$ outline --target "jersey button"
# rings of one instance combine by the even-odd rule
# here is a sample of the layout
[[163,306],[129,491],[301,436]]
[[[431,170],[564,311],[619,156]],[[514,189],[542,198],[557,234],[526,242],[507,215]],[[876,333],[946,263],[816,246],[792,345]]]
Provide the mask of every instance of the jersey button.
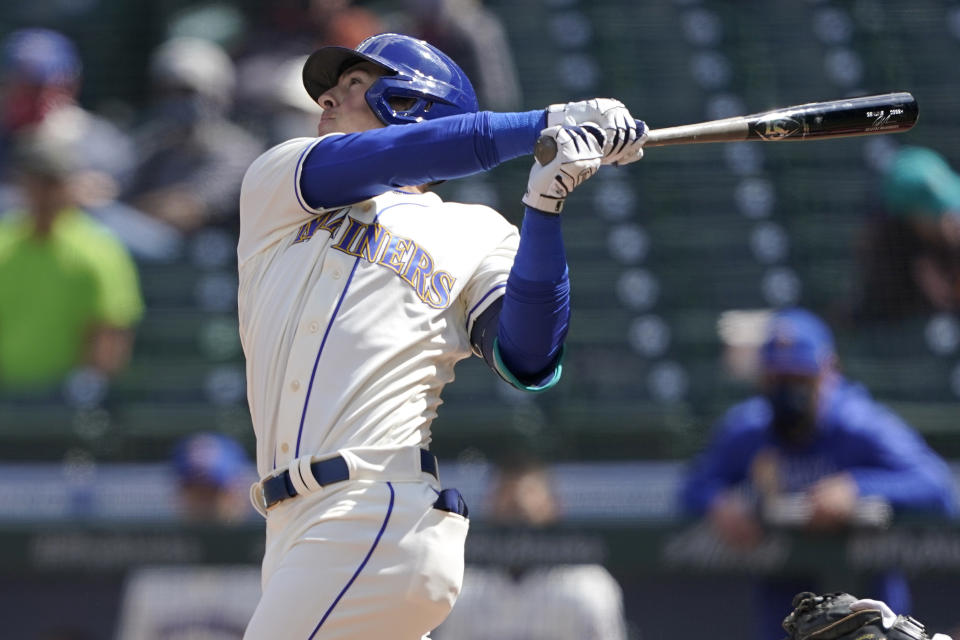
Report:
[[295,392],[299,390],[301,385],[300,381],[298,380],[293,380],[290,384],[290,389]]
[[288,443],[284,442],[285,443],[282,443],[280,448],[281,448],[282,453],[286,453],[289,451],[290,447]]
[[315,321],[314,321],[309,324],[309,329],[310,333],[314,333],[314,334],[318,332],[320,328],[319,322]]
[[340,279],[340,278],[342,274],[341,270],[339,268],[335,268],[332,273],[332,277],[335,279]]

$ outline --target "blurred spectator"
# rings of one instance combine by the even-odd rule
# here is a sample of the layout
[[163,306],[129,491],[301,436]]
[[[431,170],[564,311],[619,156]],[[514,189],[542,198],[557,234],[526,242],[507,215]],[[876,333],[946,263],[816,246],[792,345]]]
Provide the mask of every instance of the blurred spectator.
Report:
[[308,9],[312,25],[316,26],[317,39],[316,46],[332,46],[355,47],[366,38],[385,31],[383,24],[377,15],[365,7],[357,6],[350,0],[310,0]]
[[[437,640],[485,640],[491,638],[521,638],[528,640],[624,640],[626,633],[621,587],[605,568],[596,564],[516,567],[489,567],[467,566],[462,592],[449,617],[432,635]],[[512,460],[500,466],[491,495],[491,521],[506,527],[547,527],[559,521],[560,511],[548,472],[542,464],[531,460]]]
[[20,133],[12,152],[12,166],[26,203],[23,209],[10,212],[0,220],[0,385],[7,390],[34,391],[58,385],[73,368],[88,367],[108,376],[123,370],[129,360],[135,326],[144,311],[136,268],[125,248],[112,233],[78,207],[71,178],[79,168],[78,151],[42,128]]
[[410,24],[397,24],[399,31],[426,40],[451,56],[464,70],[475,86],[481,108],[496,111],[518,111],[522,104],[522,93],[511,47],[504,28],[497,14],[483,6],[482,0],[404,0],[403,4],[407,10],[405,17],[413,19]]
[[250,121],[243,123],[245,127],[256,132],[259,137],[270,147],[293,138],[316,135],[316,126],[322,112],[318,104],[314,102],[304,90],[302,76],[302,71],[307,55],[295,57],[278,62],[271,70],[271,76],[266,85],[269,89],[256,104],[250,103],[246,105],[245,116]]
[[73,169],[71,179],[76,204],[111,229],[139,259],[169,259],[179,251],[178,240],[170,230],[115,200],[130,179],[134,160],[133,145],[127,135],[109,121],[82,108],[77,102],[82,80],[82,64],[73,43],[59,32],[31,27],[10,33],[3,41],[0,63],[0,110],[0,212],[24,205],[24,197],[12,175],[9,156],[16,136],[29,129],[55,131],[62,144],[71,146],[76,165]]
[[134,178],[124,198],[135,207],[187,233],[211,223],[233,223],[238,202],[240,183],[247,167],[264,148],[255,138],[229,120],[227,115],[232,104],[235,76],[233,63],[220,46],[202,39],[182,37],[169,39],[155,50],[151,58],[149,75],[153,90],[153,103],[136,134],[138,157]]
[[960,312],[960,177],[939,153],[927,148],[903,147],[894,157],[884,176],[882,188],[883,206],[882,215],[875,216],[865,230],[859,251],[863,274],[857,296],[857,315],[861,320],[890,319],[936,311]]
[[[387,30],[377,14],[366,8],[354,5],[350,0],[311,0],[307,3],[273,2],[262,5],[262,15],[250,22],[260,27],[250,33],[238,57],[238,98],[235,117],[249,130],[256,132],[269,146],[296,137],[315,135],[318,107],[303,90],[302,60],[316,49],[326,45],[354,47],[368,37]],[[314,113],[308,120],[313,123],[306,127],[299,126],[305,111]]]
[[216,43],[229,53],[236,51],[242,44],[246,37],[249,26],[247,19],[240,7],[228,0],[193,0],[172,13],[167,22],[165,39],[180,37],[199,38]]
[[256,479],[252,463],[241,445],[235,440],[225,435],[211,432],[193,435],[179,441],[174,450],[172,460],[178,483],[179,509],[185,519],[196,522],[213,522],[225,524],[238,522],[254,514],[248,496],[250,483]]
[[376,12],[366,7],[357,5],[351,0],[275,0],[256,6],[257,12],[248,19],[253,28],[247,35],[240,58],[244,59],[251,55],[266,55],[272,52],[281,59],[297,55],[306,55],[323,45],[343,46],[352,48],[368,37],[386,31],[385,25]]
[[82,77],[82,65],[74,44],[60,33],[48,29],[29,28],[15,31],[8,35],[0,46],[0,86],[2,90],[2,122],[0,130],[0,151],[6,159],[14,136],[23,129],[36,126],[49,119],[58,119],[64,123],[63,129],[69,129],[81,163],[76,169],[88,174],[90,198],[103,198],[115,193],[123,186],[133,164],[133,150],[130,140],[112,123],[84,109],[77,103]]
[[[953,481],[949,468],[914,430],[888,409],[875,402],[862,386],[845,380],[839,372],[831,331],[817,316],[803,309],[789,309],[773,314],[760,349],[759,395],[731,408],[715,428],[711,443],[691,466],[681,493],[682,506],[691,514],[705,516],[722,541],[746,551],[761,544],[768,527],[796,527],[809,533],[833,532],[847,527],[884,524],[890,512],[910,511],[949,517],[954,511]],[[783,636],[780,624],[789,609],[793,594],[806,590],[820,591],[816,576],[785,576],[764,580],[757,589],[760,640],[775,640]],[[868,592],[905,612],[910,608],[906,579],[898,573],[881,574]]]
[[234,565],[220,566],[186,566],[143,567],[134,571],[126,579],[115,636],[116,640],[150,640],[193,639],[240,640],[260,597],[260,572],[257,566]]
[[[116,632],[116,640],[168,640],[172,638],[214,638],[218,640],[241,639],[260,597],[260,568],[254,565],[189,566],[157,566],[138,568],[127,577]],[[224,434],[207,432],[184,437],[174,448],[171,461],[178,483],[179,508],[184,519],[194,525],[211,526],[231,526],[254,514],[248,498],[249,484],[257,478],[252,463],[240,443]]]

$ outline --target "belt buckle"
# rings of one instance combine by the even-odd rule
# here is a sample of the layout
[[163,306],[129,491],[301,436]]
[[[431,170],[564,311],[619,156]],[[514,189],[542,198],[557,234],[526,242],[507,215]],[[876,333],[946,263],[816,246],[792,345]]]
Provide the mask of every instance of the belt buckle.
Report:
[[[263,507],[264,513],[284,501],[283,499],[277,500],[272,504],[268,504],[264,489],[264,484],[269,481],[282,477],[283,473],[288,470],[282,468],[278,468],[262,479],[254,483],[256,490],[256,495],[259,500],[259,504]],[[254,487],[251,487],[251,501],[253,501]],[[255,502],[254,507],[259,509]]]
[[265,517],[269,508],[266,503],[266,499],[263,490],[262,481],[258,480],[251,484],[250,491],[250,501],[255,510],[262,516]]

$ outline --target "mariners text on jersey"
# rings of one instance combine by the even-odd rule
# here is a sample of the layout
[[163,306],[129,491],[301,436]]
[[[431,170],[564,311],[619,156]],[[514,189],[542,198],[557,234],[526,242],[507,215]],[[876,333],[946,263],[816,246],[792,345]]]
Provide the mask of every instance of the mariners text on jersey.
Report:
[[331,241],[336,240],[331,248],[391,270],[414,289],[419,299],[432,308],[446,308],[450,302],[450,293],[456,281],[455,277],[449,272],[435,268],[433,257],[422,247],[413,240],[394,235],[376,220],[371,223],[364,223],[349,216],[350,207],[346,207],[326,212],[315,217],[298,229],[293,244],[309,241],[319,230],[329,232]]

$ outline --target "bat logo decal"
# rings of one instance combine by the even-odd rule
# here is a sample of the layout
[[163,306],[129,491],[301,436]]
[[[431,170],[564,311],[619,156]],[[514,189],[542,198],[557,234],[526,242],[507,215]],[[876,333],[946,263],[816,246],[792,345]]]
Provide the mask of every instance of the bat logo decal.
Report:
[[883,110],[871,111],[866,112],[866,116],[873,119],[871,125],[865,128],[865,131],[874,131],[898,127],[898,121],[904,110],[901,108],[891,108],[888,113]]
[[756,134],[762,139],[768,141],[779,140],[803,133],[803,124],[794,118],[777,114],[773,114],[764,119],[757,121],[754,127]]

